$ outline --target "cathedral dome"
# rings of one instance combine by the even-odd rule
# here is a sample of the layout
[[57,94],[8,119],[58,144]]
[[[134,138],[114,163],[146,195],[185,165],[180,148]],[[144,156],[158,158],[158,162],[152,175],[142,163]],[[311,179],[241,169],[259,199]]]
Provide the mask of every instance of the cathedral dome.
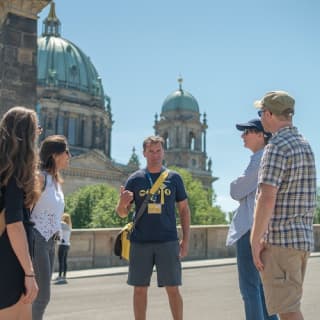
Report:
[[37,76],[38,86],[42,87],[59,88],[71,89],[85,93],[96,99],[101,100],[102,106],[104,105],[104,92],[101,80],[94,66],[87,55],[72,42],[60,37],[60,22],[55,13],[53,5],[49,14],[44,23],[44,30],[41,37],[38,38],[38,59],[37,63],[38,67]]
[[179,89],[170,94],[165,100],[162,106],[162,112],[174,111],[178,110],[182,110],[195,112],[199,112],[199,108],[197,100],[193,97],[193,95],[186,91],[182,89],[181,82],[182,84],[182,78],[178,78],[179,85]]

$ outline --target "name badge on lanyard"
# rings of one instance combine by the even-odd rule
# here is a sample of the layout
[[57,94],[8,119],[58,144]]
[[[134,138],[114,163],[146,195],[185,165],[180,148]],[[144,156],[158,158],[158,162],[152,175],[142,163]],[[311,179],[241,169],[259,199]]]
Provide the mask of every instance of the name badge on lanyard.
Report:
[[148,206],[148,214],[161,214],[161,204],[157,203],[149,203]]
[[[154,194],[151,198],[151,202],[149,203],[148,204],[148,214],[161,214],[162,207],[161,203],[156,203],[156,202],[158,199],[158,194]],[[148,171],[146,174],[147,178],[149,181],[151,187],[153,186],[153,182],[149,173]]]

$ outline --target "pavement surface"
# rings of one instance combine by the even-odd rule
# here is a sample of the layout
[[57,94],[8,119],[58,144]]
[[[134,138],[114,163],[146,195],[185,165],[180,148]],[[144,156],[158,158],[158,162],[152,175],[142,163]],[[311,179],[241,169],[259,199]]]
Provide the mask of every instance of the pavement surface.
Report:
[[[128,266],[121,267],[72,271],[68,272],[68,284],[60,285],[52,284],[52,297],[45,316],[45,320],[71,320],[134,319],[132,308],[132,288],[126,284]],[[238,280],[235,258],[226,259],[187,261],[183,262],[183,284],[181,291],[184,301],[184,320],[210,320],[214,319],[227,320],[245,320],[243,306],[238,287]],[[305,320],[314,320],[319,319],[320,309],[319,299],[320,295],[320,253],[314,253],[309,260],[305,282],[302,309]],[[149,290],[147,319],[154,320],[165,320],[172,319],[168,305],[166,293],[163,288],[157,288],[156,281],[156,276],[154,272]]]

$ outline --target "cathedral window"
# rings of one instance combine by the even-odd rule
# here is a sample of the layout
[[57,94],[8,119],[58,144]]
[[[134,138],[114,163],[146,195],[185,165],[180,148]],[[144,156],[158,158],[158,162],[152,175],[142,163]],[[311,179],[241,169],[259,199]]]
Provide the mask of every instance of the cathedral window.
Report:
[[78,137],[77,133],[78,129],[78,122],[76,118],[72,117],[69,118],[68,133],[68,142],[72,145],[77,145],[78,141]]
[[53,130],[53,125],[52,116],[50,116],[52,115],[48,116],[47,121],[47,125],[46,126],[48,130]]
[[73,79],[74,78],[78,75],[78,69],[76,65],[72,65],[69,70],[70,70],[70,73]]
[[59,115],[58,118],[57,129],[57,133],[61,135],[64,135],[64,119],[63,115]]
[[189,135],[189,149],[194,151],[195,149],[195,136],[193,132],[190,132]]
[[168,135],[168,133],[166,132],[163,137],[164,141],[164,144],[165,150],[170,149],[170,141]]

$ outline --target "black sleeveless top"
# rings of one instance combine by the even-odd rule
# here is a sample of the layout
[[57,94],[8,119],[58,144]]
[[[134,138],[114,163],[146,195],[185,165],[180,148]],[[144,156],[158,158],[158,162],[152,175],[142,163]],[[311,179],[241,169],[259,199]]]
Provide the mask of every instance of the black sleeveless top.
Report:
[[[0,309],[9,307],[17,303],[24,291],[24,272],[12,248],[7,232],[5,231],[0,238]],[[11,178],[8,183],[3,194],[4,205],[5,209],[5,216],[6,224],[9,224],[21,221],[25,226],[28,225],[30,214],[30,210],[24,207],[24,193],[22,189],[18,187],[14,178]]]

